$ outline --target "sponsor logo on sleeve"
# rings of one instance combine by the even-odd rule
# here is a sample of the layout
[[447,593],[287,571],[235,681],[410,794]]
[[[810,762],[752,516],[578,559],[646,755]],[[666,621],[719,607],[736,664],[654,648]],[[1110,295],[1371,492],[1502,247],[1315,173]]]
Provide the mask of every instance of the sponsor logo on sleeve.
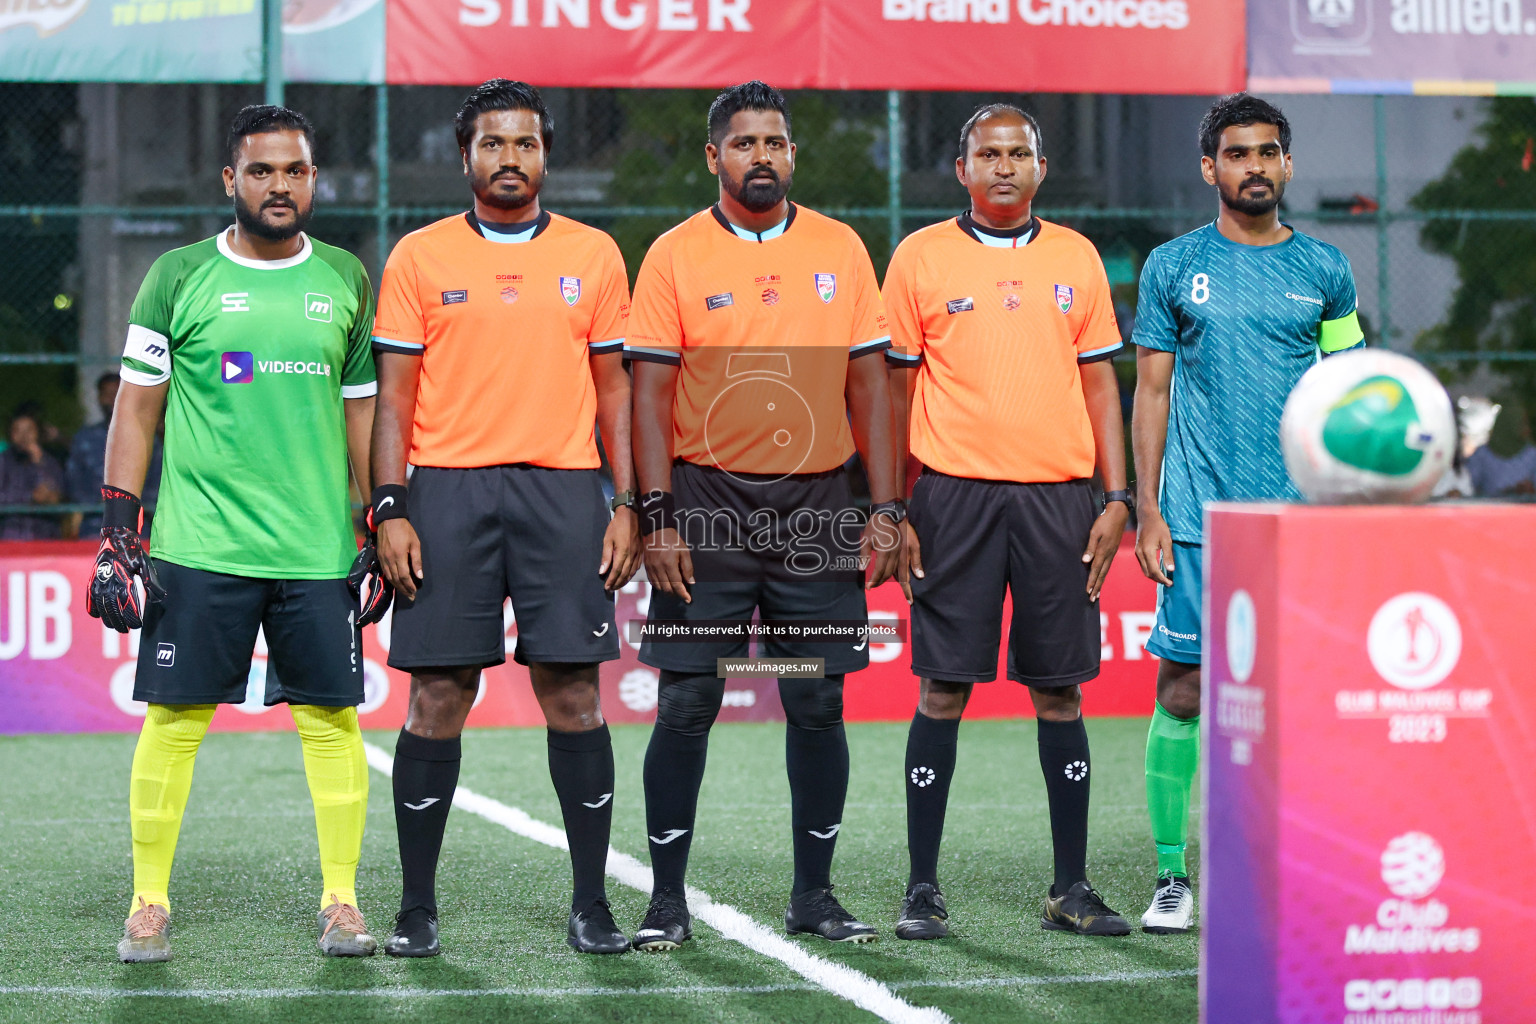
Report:
[[947,312],[951,315],[967,311],[972,311],[974,308],[974,302],[972,297],[965,297],[949,300],[946,303]]
[[308,319],[321,322],[332,322],[333,316],[333,303],[330,296],[318,293],[306,293],[305,298],[305,314]]
[[707,312],[734,305],[733,293],[727,292],[709,296],[706,299],[706,304]]
[[441,293],[442,304],[445,305],[467,302],[467,290],[461,289],[457,290],[445,291]]

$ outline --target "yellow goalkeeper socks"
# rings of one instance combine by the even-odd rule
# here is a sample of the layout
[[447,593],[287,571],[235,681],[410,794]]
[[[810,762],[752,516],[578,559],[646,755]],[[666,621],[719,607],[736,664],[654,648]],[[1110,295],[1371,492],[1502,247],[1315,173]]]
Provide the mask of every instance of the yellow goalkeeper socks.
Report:
[[215,712],[215,705],[149,705],[135,750],[130,779],[130,808],[135,892],[129,914],[140,908],[140,900],[169,907],[168,886],[177,842],[193,774],[196,753]]
[[368,788],[368,769],[355,707],[333,708],[293,704],[291,711],[302,742],[305,770],[314,806],[323,880],[320,908],[330,905],[333,896],[341,902],[356,905],[355,880],[365,822]]

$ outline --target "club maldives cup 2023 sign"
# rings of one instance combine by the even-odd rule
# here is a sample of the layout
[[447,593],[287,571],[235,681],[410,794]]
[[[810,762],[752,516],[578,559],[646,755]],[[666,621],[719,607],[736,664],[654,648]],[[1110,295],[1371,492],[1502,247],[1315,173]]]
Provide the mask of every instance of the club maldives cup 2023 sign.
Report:
[[997,90],[1126,93],[1222,93],[1242,87],[1244,72],[1244,5],[1233,0],[388,0],[388,78],[392,83],[465,84],[511,74],[542,85],[617,87],[715,87],[757,77],[784,88]]

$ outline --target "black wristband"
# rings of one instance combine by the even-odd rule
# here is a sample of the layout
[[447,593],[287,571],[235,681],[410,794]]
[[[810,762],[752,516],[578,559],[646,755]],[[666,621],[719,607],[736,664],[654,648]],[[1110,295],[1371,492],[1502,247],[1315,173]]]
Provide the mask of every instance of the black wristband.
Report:
[[100,491],[104,506],[102,529],[124,527],[137,531],[141,528],[141,503],[139,498],[131,492],[103,484]]
[[372,493],[372,502],[370,512],[370,528],[376,531],[380,523],[387,520],[408,517],[406,504],[407,490],[406,486],[401,484],[384,484],[375,487]]
[[1119,489],[1121,490],[1106,491],[1103,496],[1103,504],[1107,506],[1108,503],[1117,501],[1125,504],[1128,509],[1132,506],[1133,501],[1132,496],[1132,492],[1128,489]]
[[647,491],[640,497],[641,527],[641,536],[647,536],[664,529],[675,528],[675,499],[672,492],[658,490]]

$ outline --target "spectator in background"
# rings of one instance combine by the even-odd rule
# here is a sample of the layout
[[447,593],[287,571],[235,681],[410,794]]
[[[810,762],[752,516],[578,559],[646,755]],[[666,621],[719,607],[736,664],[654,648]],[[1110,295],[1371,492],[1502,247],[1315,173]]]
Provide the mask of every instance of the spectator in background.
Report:
[[[0,454],[0,505],[52,505],[61,502],[64,491],[64,473],[58,461],[42,449],[40,423],[35,413],[19,410],[11,419],[8,431],[9,447]],[[53,516],[7,515],[0,518],[0,540],[58,539],[60,535],[59,521]]]
[[42,403],[33,398],[20,403],[13,414],[29,417],[37,424],[40,449],[62,466],[68,459],[69,447],[59,427],[51,421]]
[[[69,501],[82,504],[97,504],[100,500],[100,485],[103,478],[104,451],[120,381],[117,373],[104,373],[97,379],[97,398],[101,419],[83,427],[74,436],[66,467]],[[157,433],[141,501],[144,513],[143,533],[147,537],[159,486],[162,456],[161,436]],[[94,539],[101,527],[101,513],[86,513],[72,534]]]
[[1536,447],[1529,444],[1510,458],[1499,457],[1487,446],[1501,407],[1484,397],[1464,396],[1458,400],[1458,424],[1461,436],[1460,453],[1473,493],[1479,497],[1492,497],[1536,494]]

